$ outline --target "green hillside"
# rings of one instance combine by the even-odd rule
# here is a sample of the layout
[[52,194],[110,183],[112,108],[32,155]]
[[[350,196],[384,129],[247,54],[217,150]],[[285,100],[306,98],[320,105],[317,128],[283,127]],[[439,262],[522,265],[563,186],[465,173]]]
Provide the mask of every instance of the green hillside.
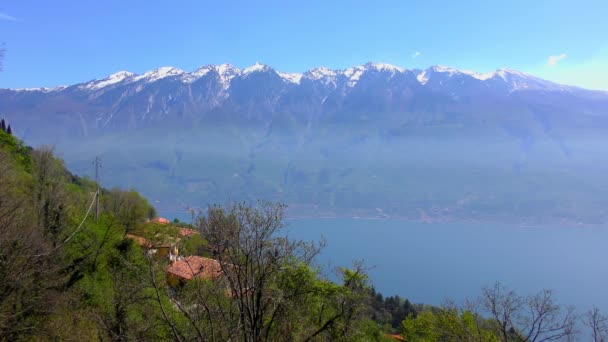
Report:
[[[198,278],[179,288],[169,288],[164,271],[170,261],[164,258],[150,256],[148,246],[139,247],[137,242],[127,236],[141,236],[152,244],[180,241],[174,238],[181,228],[192,228],[191,224],[162,225],[147,223],[147,219],[155,216],[155,209],[135,191],[100,189],[100,219],[95,219],[97,183],[71,174],[48,147],[32,149],[2,130],[0,139],[0,341],[30,340],[77,341],[100,340],[227,340],[260,335],[262,328],[266,339],[295,340],[360,339],[365,340],[382,338],[380,326],[372,321],[367,303],[369,285],[363,273],[343,269],[344,285],[321,279],[309,259],[304,259],[297,253],[312,250],[295,242],[288,242],[291,247],[282,250],[281,261],[266,262],[266,267],[283,267],[285,271],[264,279],[264,291],[256,292],[264,302],[264,314],[248,329],[242,326],[238,313],[249,291],[236,298],[213,281]],[[211,255],[204,239],[183,239],[179,245],[181,253]],[[204,320],[199,305],[203,288],[218,301],[213,304],[215,313]],[[285,240],[268,236],[268,245],[285,248]],[[253,273],[262,272],[256,267]]]

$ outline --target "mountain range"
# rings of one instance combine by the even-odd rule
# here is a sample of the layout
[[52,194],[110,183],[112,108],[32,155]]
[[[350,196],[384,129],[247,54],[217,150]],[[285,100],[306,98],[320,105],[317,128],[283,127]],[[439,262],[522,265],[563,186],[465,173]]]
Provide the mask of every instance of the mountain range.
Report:
[[187,206],[203,206],[210,203],[263,198],[289,203],[292,215],[391,217],[424,220],[516,221],[523,223],[604,223],[608,218],[607,158],[608,92],[588,90],[547,81],[515,70],[501,69],[485,74],[439,66],[413,71],[384,63],[369,63],[343,70],[317,68],[301,73],[284,73],[259,63],[241,70],[228,64],[208,65],[189,73],[169,66],[139,74],[121,71],[102,79],[56,88],[0,89],[0,113],[11,121],[14,133],[30,144],[53,144],[76,173],[91,174],[90,160],[100,154],[104,160],[103,178],[107,185],[133,186],[145,194],[166,212],[179,212]]

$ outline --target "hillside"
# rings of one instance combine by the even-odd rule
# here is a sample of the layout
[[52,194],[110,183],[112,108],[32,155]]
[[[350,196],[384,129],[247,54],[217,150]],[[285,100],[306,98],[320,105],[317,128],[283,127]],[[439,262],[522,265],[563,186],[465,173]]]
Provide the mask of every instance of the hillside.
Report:
[[[371,294],[366,275],[358,270],[343,270],[344,284],[338,284],[320,277],[319,271],[310,264],[317,248],[269,234],[265,235],[263,244],[256,247],[264,259],[247,254],[250,244],[228,248],[216,240],[229,241],[231,229],[239,229],[244,239],[249,229],[262,229],[253,220],[271,220],[276,233],[282,224],[281,206],[274,206],[272,217],[264,204],[260,209],[245,207],[227,209],[225,217],[218,216],[224,209],[211,207],[208,215],[199,214],[196,226],[154,218],[155,210],[135,191],[100,189],[100,215],[97,220],[94,208],[98,184],[71,174],[49,149],[31,149],[4,130],[0,131],[0,341],[58,341],[128,340],[221,341],[234,339],[257,340],[267,339],[300,340],[359,340],[382,339],[380,324],[373,321],[368,303]],[[188,260],[207,260],[205,264],[223,265],[214,278],[204,277],[203,268],[188,271]],[[172,270],[185,263],[187,275],[172,283]],[[254,321],[243,321],[244,308],[261,311]],[[240,288],[230,287],[236,275],[243,281]],[[254,263],[238,264],[245,254]],[[268,248],[272,248],[273,258],[268,260]],[[203,224],[207,220],[213,220],[212,226]],[[246,219],[240,214],[253,215]],[[246,270],[247,279],[240,273]],[[385,316],[392,319],[390,310]]]

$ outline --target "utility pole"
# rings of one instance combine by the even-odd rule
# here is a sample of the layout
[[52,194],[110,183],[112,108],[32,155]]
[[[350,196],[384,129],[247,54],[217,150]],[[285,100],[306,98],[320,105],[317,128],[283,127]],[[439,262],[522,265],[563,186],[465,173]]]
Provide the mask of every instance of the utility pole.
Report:
[[97,185],[96,200],[96,221],[97,223],[99,219],[100,207],[99,209],[100,188],[100,174],[99,170],[101,167],[101,158],[97,155],[94,162],[95,166],[95,180]]

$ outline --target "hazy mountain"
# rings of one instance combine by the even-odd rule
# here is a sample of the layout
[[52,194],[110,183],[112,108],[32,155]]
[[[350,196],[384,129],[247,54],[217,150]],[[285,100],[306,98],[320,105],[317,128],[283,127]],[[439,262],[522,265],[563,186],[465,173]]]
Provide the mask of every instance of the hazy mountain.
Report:
[[0,90],[0,113],[10,120],[16,134],[31,144],[55,143],[75,172],[90,174],[90,160],[99,153],[105,161],[104,183],[136,187],[166,210],[220,201],[262,198],[287,201],[295,214],[388,216],[513,221],[559,221],[597,223],[608,220],[608,187],[604,176],[607,172],[608,93],[560,85],[518,71],[502,69],[484,74],[436,66],[423,70],[409,70],[386,64],[370,63],[344,70],[314,69],[300,74],[280,72],[260,63],[241,70],[229,65],[208,65],[189,73],[167,66],[139,75],[122,71],[101,79],[65,87]]

